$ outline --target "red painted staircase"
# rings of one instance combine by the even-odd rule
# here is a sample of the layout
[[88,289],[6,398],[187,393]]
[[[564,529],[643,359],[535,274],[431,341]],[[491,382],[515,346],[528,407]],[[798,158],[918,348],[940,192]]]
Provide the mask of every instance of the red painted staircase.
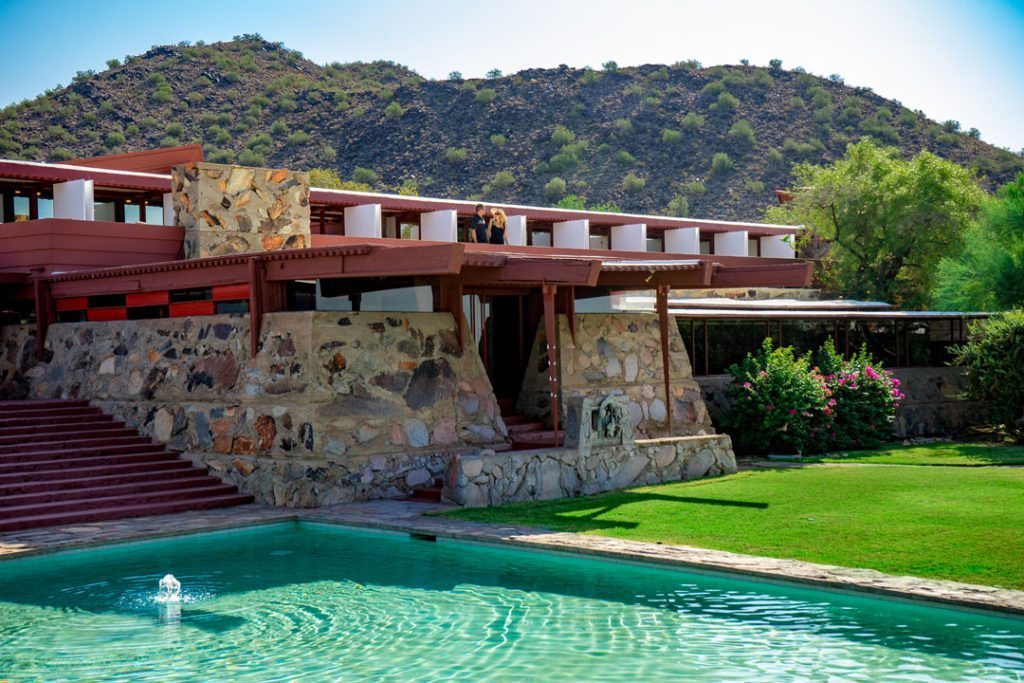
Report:
[[225,484],[113,418],[82,400],[42,400],[38,401],[0,401],[0,532],[29,528],[71,524],[223,507],[252,502],[252,497],[239,493],[235,487]]
[[[515,413],[515,399],[499,399],[499,405],[503,420],[508,430],[512,450],[528,450],[555,447],[555,432],[547,423],[528,416]],[[559,436],[563,435],[560,429]]]

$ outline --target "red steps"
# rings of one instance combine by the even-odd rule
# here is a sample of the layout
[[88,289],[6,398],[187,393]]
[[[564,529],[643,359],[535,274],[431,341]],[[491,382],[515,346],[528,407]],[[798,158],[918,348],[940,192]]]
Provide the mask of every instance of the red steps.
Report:
[[[498,403],[502,413],[502,418],[507,428],[512,450],[531,450],[555,446],[555,433],[546,422],[540,421],[533,417],[515,413],[515,399],[499,399]],[[561,443],[562,432],[559,431],[559,443]]]
[[46,401],[0,401],[0,532],[44,526],[60,525],[224,507],[251,502],[253,497],[243,494],[129,428],[81,400],[50,400]]

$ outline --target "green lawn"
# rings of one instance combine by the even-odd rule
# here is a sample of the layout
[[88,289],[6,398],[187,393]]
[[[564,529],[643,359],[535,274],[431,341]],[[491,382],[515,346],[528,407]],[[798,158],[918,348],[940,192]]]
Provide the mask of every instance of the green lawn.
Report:
[[748,471],[726,477],[635,489],[589,497],[485,509],[461,509],[447,514],[460,519],[539,527],[645,541],[681,544],[759,555],[873,569],[893,574],[946,579],[1024,589],[1024,468],[986,467],[897,467],[864,465],[852,468],[815,466]]
[[814,462],[840,462],[886,464],[968,466],[1009,465],[1024,465],[1024,446],[1005,446],[996,444],[952,442],[940,442],[930,444],[906,446],[900,445],[885,447],[875,451],[859,451],[842,454],[832,454],[819,458],[813,458]]

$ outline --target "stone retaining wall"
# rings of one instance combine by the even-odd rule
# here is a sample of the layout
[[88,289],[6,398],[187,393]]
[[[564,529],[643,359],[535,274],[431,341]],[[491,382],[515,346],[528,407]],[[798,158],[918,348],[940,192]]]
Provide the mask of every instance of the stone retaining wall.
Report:
[[29,397],[31,390],[31,385],[27,374],[38,362],[37,347],[36,327],[29,325],[8,325],[0,327],[0,399],[23,399]]
[[[965,380],[962,369],[950,367],[917,367],[894,369],[894,376],[900,379],[901,387],[907,398],[897,411],[893,435],[899,438],[958,435],[976,422],[980,409],[979,404],[961,399],[960,395],[965,388]],[[732,379],[727,375],[710,375],[696,378],[701,387],[704,402],[714,421],[719,424],[730,403],[726,390]]]
[[441,476],[452,451],[505,444],[507,432],[479,355],[470,347],[464,352],[458,345],[453,318],[447,313],[326,313],[296,312],[265,315],[259,353],[250,355],[248,315],[51,325],[46,344],[50,362],[35,364],[35,337],[30,327],[4,329],[0,376],[5,395],[41,398],[85,398],[161,442],[181,451],[264,502],[306,507],[358,499],[397,496]]
[[[572,344],[567,315],[558,315],[557,340],[562,397],[562,415],[575,399],[586,396],[624,395],[629,401],[629,410],[634,432],[639,437],[656,437],[668,434],[669,407],[665,401],[659,322],[657,315],[637,313],[576,314],[576,345]],[[698,434],[715,432],[696,383],[693,379],[689,359],[677,326],[669,325],[670,376],[673,398],[671,404],[672,433],[677,434]],[[542,323],[536,336],[517,406],[521,413],[546,419],[550,412],[550,394],[547,365],[546,335]]]
[[443,494],[447,501],[470,507],[495,506],[518,502],[580,496],[618,489],[732,473],[737,470],[730,437],[726,435],[710,435],[641,440],[629,445],[594,447],[588,452],[568,448],[496,453],[492,451],[454,456],[448,471]]

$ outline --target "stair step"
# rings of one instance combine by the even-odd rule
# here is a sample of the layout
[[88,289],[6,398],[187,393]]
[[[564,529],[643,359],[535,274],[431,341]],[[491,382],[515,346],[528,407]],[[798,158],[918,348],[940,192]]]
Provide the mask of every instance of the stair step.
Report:
[[61,426],[53,425],[46,425],[5,428],[0,429],[0,445],[7,445],[19,442],[29,441],[34,442],[37,438],[46,437],[56,438],[69,436],[83,438],[105,436],[117,436],[122,430],[132,434],[139,433],[126,427],[123,422],[105,421],[94,423],[78,423]]
[[239,493],[233,485],[226,484],[124,424],[82,400],[0,401],[0,531],[207,509],[252,502],[253,498]]
[[69,489],[53,489],[32,493],[22,493],[11,495],[0,495],[0,510],[5,514],[13,514],[12,508],[33,505],[56,505],[71,501],[92,505],[97,504],[99,499],[129,495],[166,495],[170,500],[196,489],[214,486],[226,487],[233,492],[233,487],[208,476],[185,479],[173,479],[166,481],[155,480]]
[[66,500],[56,501],[29,502],[18,505],[5,505],[4,501],[0,501],[1,508],[5,516],[22,517],[64,511],[71,512],[94,507],[106,507],[158,503],[179,500],[185,497],[200,497],[222,495],[234,492],[233,486],[216,481],[208,481],[183,490],[177,489],[166,489],[150,491],[126,490],[121,492],[113,491],[98,491],[95,496],[82,496]]
[[412,492],[405,500],[411,501],[430,502],[441,502],[443,486],[439,482],[431,486],[417,486],[413,487]]
[[174,501],[160,503],[114,506],[69,512],[48,513],[14,518],[5,517],[0,522],[0,532],[39,527],[73,524],[131,517],[149,516],[238,505],[252,502],[252,496],[241,494],[226,494],[226,495],[191,498],[184,498]]
[[94,446],[78,448],[55,448],[51,450],[39,451],[32,451],[21,453],[6,453],[0,454],[0,469],[6,466],[12,466],[19,463],[60,462],[70,459],[92,458],[96,457],[129,454],[143,454],[164,453],[168,452],[163,445],[152,443],[143,439],[134,443],[116,444],[105,446]]
[[168,486],[176,486],[180,483],[206,480],[211,476],[199,468],[180,468],[175,469],[153,470],[105,473],[96,475],[65,479],[26,480],[11,484],[0,486],[0,498],[21,495],[48,493],[58,495],[64,491],[74,491],[79,489],[96,488],[131,484],[138,485],[158,484]]
[[[548,447],[553,447],[555,444],[555,431],[550,429],[545,430],[516,434],[511,435],[512,450],[530,450]],[[558,433],[560,445],[564,444],[564,433],[560,430]]]
[[97,436],[67,437],[48,438],[40,437],[27,442],[0,445],[0,462],[3,456],[26,454],[37,452],[48,452],[62,450],[73,450],[77,452],[94,448],[102,448],[129,445],[152,445],[152,441],[145,437],[141,436],[135,431],[124,429],[123,433]]
[[60,467],[56,469],[43,469],[27,471],[0,472],[0,488],[4,488],[24,482],[49,481],[55,482],[68,479],[129,473],[147,473],[156,474],[163,471],[192,470],[192,465],[189,461],[178,459],[156,460],[148,460],[135,458],[128,462],[105,463],[101,460],[91,459],[91,462],[70,467]]
[[508,432],[510,435],[517,434],[531,433],[545,431],[548,427],[542,422],[532,421],[508,426],[506,422]]
[[59,460],[49,459],[6,461],[0,461],[0,475],[22,473],[26,476],[34,476],[35,472],[48,470],[59,467],[62,469],[79,467],[142,462],[151,462],[174,461],[178,459],[176,455],[166,451],[142,452],[129,451],[124,453],[96,455],[64,458]]
[[48,418],[60,417],[69,418],[73,417],[101,413],[101,409],[90,406],[61,406],[59,407],[40,408],[9,411],[4,411],[0,416],[0,424],[4,423],[9,419]]
[[530,416],[518,414],[506,414],[502,413],[502,419],[507,426],[509,426],[531,422],[535,422],[537,420]]
[[114,417],[101,413],[95,413],[76,416],[71,419],[67,416],[35,417],[25,417],[21,416],[13,417],[0,416],[0,430],[19,428],[51,425],[58,426],[66,426],[70,424],[78,424],[112,422]]
[[65,407],[89,407],[89,401],[82,399],[51,399],[39,400],[28,399],[24,400],[8,400],[0,401],[0,414],[6,414],[10,412]]

